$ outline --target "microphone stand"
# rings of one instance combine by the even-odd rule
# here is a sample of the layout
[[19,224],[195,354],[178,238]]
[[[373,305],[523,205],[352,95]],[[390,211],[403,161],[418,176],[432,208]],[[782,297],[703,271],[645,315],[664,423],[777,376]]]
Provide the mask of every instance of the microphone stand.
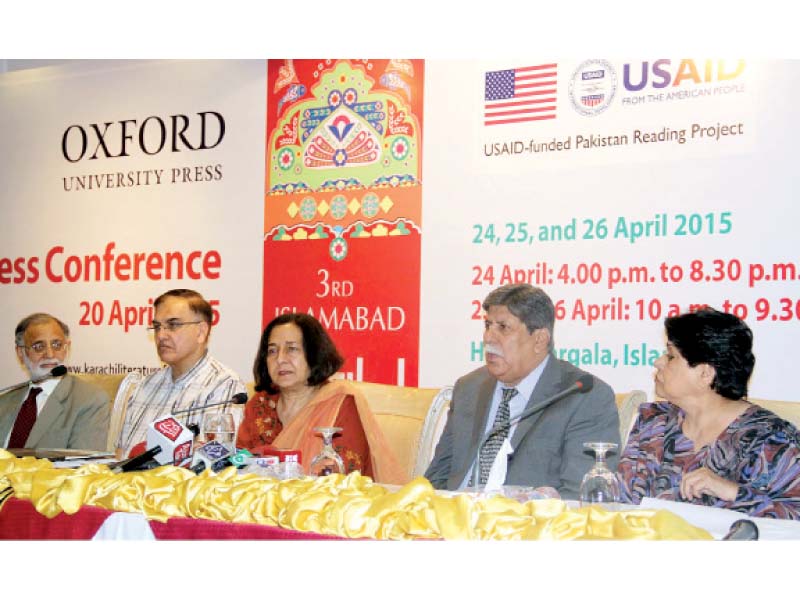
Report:
[[59,377],[64,375],[67,373],[67,369],[62,364],[55,367],[48,373],[37,378],[33,378],[22,383],[16,384],[0,389],[0,394],[15,390],[24,387],[28,385],[40,383],[53,377]]
[[204,411],[205,409],[228,404],[235,405],[243,404],[247,402],[247,396],[243,392],[235,395],[228,400],[179,410],[171,412],[173,416],[180,414]]

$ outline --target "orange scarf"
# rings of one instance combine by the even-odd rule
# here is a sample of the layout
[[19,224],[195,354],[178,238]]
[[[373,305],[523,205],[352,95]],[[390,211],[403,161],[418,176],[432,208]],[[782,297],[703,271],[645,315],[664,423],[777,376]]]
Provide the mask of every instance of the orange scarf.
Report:
[[273,441],[275,447],[286,449],[299,449],[302,453],[302,462],[304,469],[308,471],[308,465],[323,447],[322,438],[314,431],[314,427],[330,427],[335,425],[342,403],[348,395],[353,397],[369,447],[373,473],[375,482],[394,484],[404,484],[408,478],[404,473],[369,407],[366,397],[345,380],[337,380],[324,384],[304,407]]

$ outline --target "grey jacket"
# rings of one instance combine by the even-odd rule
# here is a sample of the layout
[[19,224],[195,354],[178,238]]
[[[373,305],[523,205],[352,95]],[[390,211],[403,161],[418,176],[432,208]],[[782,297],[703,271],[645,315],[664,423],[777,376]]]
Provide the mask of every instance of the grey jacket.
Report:
[[[110,411],[110,401],[105,391],[68,373],[61,380],[48,398],[31,431],[26,444],[26,448],[61,448],[106,450]],[[28,393],[28,387],[23,387],[0,396],[0,443],[4,443],[13,427],[18,412]]]
[[[509,457],[506,481],[507,485],[548,486],[556,488],[564,499],[577,499],[581,479],[594,463],[594,455],[583,448],[583,442],[598,441],[619,443],[619,419],[613,391],[606,383],[595,377],[592,390],[584,394],[576,393],[557,401],[545,409],[518,423],[511,440],[514,451]],[[458,489],[474,461],[478,445],[486,429],[489,408],[497,381],[484,366],[460,378],[455,384],[447,421],[432,461],[425,474],[435,488],[453,490]],[[585,372],[552,354],[525,408],[530,408],[572,385]],[[615,471],[620,449],[608,457],[609,468]]]

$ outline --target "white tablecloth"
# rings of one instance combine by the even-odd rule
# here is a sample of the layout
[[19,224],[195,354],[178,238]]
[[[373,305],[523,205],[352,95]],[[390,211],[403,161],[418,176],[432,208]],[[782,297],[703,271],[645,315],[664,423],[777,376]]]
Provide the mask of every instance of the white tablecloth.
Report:
[[682,517],[691,524],[706,530],[716,539],[722,539],[728,532],[732,523],[741,519],[747,519],[753,521],[759,529],[759,540],[800,540],[800,521],[766,518],[752,518],[743,513],[725,509],[701,506],[688,503],[663,500],[652,498],[643,498],[640,508],[665,509]]

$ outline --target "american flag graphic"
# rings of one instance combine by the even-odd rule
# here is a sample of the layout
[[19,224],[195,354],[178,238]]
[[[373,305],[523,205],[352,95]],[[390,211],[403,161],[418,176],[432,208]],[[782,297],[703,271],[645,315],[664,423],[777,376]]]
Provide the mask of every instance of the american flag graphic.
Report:
[[551,119],[556,119],[557,64],[552,63],[513,69],[485,72],[485,102],[484,125],[494,125]]
[[593,107],[600,104],[604,100],[605,96],[602,94],[598,95],[581,96],[581,101],[585,106],[589,107]]

